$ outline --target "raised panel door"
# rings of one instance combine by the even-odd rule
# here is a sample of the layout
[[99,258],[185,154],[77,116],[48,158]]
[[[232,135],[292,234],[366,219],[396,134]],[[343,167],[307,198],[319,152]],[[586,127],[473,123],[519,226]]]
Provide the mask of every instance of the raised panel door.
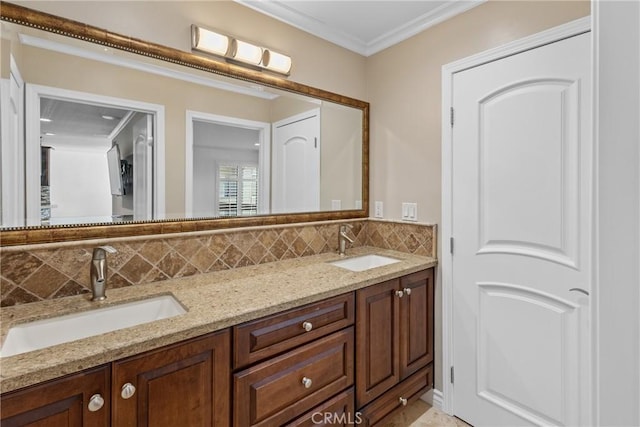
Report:
[[358,359],[356,366],[356,407],[361,407],[394,386],[400,379],[399,352],[399,302],[400,298],[395,293],[399,290],[399,279],[395,279],[356,291],[356,352]]
[[400,368],[401,378],[405,378],[433,361],[434,321],[434,279],[433,268],[403,277],[401,281],[400,287],[404,294],[400,301]]
[[[173,345],[113,363],[113,413],[114,425],[143,427],[150,426],[187,426],[191,427],[228,426],[230,421],[229,409],[230,353],[230,332],[227,330]],[[122,395],[123,386],[129,384],[136,388],[132,396],[127,398]]]
[[[110,371],[108,366],[103,366],[66,377],[3,395],[0,400],[2,418],[0,424],[4,427],[28,426],[33,427],[57,427],[110,426],[110,407],[109,403],[110,393]],[[95,411],[89,411],[88,406],[91,397],[98,394],[104,399],[103,406]]]

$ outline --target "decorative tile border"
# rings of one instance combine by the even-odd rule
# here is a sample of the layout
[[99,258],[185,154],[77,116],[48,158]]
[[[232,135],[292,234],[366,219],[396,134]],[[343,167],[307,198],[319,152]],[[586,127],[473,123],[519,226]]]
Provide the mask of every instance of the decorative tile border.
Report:
[[[109,287],[116,288],[222,270],[335,251],[338,247],[338,224],[348,223],[353,226],[352,233],[356,238],[353,246],[372,246],[435,257],[435,226],[365,219],[352,221],[337,221],[287,226],[270,226],[226,231],[198,233],[137,239],[116,239],[106,242],[116,249],[117,253],[108,255],[108,275]],[[9,306],[62,297],[90,292],[89,270],[94,244],[79,243],[75,244],[51,244],[33,247],[7,248],[0,249],[0,306]]]

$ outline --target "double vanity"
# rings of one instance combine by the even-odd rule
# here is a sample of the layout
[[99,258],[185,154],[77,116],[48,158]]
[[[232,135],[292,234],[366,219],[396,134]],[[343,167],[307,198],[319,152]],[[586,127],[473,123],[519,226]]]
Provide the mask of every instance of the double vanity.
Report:
[[21,425],[39,420],[58,425],[223,425],[246,426],[349,424],[374,425],[433,386],[433,268],[437,262],[431,258],[366,246],[350,249],[347,258],[329,253],[118,289],[107,289],[107,300],[93,303],[84,295],[2,309],[2,425]]

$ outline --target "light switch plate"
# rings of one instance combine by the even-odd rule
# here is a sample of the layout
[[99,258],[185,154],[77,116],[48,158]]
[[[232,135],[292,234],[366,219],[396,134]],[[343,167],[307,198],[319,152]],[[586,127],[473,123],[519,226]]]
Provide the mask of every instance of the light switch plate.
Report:
[[409,221],[417,221],[417,203],[402,203],[402,220]]
[[341,208],[341,200],[332,200],[331,202],[332,210],[340,210]]
[[381,201],[375,201],[374,217],[379,218],[383,218],[383,202]]

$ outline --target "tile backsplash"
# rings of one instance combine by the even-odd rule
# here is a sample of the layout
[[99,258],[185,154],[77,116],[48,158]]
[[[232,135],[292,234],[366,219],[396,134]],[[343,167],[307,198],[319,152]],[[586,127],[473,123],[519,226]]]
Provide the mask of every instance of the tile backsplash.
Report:
[[119,252],[108,255],[108,281],[110,289],[222,270],[335,251],[338,246],[338,224],[346,222],[353,225],[352,233],[356,238],[351,247],[366,245],[435,257],[435,226],[365,219],[349,221],[312,223],[286,226],[269,226],[246,229],[212,231],[182,235],[160,236],[127,239],[123,238],[89,243],[85,242],[2,248],[0,252],[0,305],[7,306],[22,304],[90,292],[89,271],[93,248],[98,245],[109,244]]

